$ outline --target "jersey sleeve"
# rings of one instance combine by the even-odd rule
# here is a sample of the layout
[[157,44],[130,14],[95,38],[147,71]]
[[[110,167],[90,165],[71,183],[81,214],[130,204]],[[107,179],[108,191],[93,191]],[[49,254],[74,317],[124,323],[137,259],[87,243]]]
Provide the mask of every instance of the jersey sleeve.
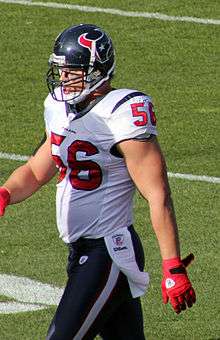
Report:
[[47,133],[50,137],[51,133],[52,130],[53,132],[54,124],[56,124],[56,121],[59,121],[59,114],[60,106],[63,104],[59,102],[55,102],[51,95],[49,93],[44,102],[44,115],[45,129]]
[[115,106],[112,112],[109,126],[113,135],[114,140],[114,144],[124,140],[131,139],[138,139],[142,140],[147,139],[153,135],[157,135],[156,122],[156,117],[154,112],[154,108],[152,102],[151,97],[144,95],[140,95],[130,99]]
[[50,135],[51,131],[50,125],[51,117],[52,111],[51,113],[50,104],[50,100],[49,96],[45,99],[44,104],[44,115],[45,129],[48,135]]

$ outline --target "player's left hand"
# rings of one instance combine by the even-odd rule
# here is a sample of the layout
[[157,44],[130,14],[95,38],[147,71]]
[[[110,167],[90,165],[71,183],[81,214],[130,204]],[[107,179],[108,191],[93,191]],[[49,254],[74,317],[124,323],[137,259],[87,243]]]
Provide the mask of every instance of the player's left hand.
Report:
[[162,288],[162,293],[163,303],[167,304],[169,300],[174,310],[177,314],[186,309],[187,305],[190,308],[196,301],[196,297],[195,292],[189,279],[187,275],[186,268],[191,262],[194,258],[194,254],[190,254],[182,260],[178,257],[171,259],[163,260],[162,266],[163,272],[163,277],[161,286]]

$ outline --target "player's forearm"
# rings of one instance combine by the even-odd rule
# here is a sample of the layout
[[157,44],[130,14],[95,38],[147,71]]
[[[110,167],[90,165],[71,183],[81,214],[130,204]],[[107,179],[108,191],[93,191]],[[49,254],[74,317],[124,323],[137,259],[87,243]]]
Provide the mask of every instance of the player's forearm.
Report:
[[29,197],[41,187],[42,185],[36,178],[33,173],[28,163],[16,169],[11,175],[8,179],[3,185],[9,192],[10,194],[10,202],[8,203],[13,204],[18,203],[24,200]]
[[150,202],[150,210],[152,225],[157,238],[160,249],[161,255],[163,259],[167,259],[176,257],[180,255],[180,247],[179,243],[178,230],[175,217],[172,201],[170,197],[165,197],[167,198]]

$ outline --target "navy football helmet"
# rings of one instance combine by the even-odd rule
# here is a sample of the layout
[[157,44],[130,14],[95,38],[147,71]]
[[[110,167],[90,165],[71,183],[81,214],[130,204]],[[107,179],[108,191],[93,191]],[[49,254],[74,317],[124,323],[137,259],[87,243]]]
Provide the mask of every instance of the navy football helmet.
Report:
[[[47,85],[52,96],[55,100],[67,102],[74,104],[80,102],[86,98],[86,96],[96,89],[106,81],[112,78],[115,66],[115,55],[112,42],[109,36],[100,28],[94,25],[88,24],[81,24],[68,28],[58,35],[55,41],[53,52],[49,59],[49,63],[50,67],[47,73]],[[61,79],[61,73],[70,71],[72,76],[75,69],[76,73],[73,80]],[[81,88],[67,93],[65,90],[65,86],[73,85],[78,83],[81,84]]]

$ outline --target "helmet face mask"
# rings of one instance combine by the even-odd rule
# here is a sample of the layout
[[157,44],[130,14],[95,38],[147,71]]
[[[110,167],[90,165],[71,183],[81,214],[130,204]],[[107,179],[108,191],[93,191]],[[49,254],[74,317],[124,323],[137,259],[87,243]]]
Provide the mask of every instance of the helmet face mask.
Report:
[[53,98],[58,101],[66,101],[68,102],[74,99],[78,98],[85,88],[85,81],[86,75],[84,69],[77,70],[70,68],[64,67],[60,67],[56,65],[52,65],[47,74],[47,81],[50,92]]
[[[114,57],[114,49],[111,40],[103,30],[94,25],[86,25],[81,24],[81,25],[71,27],[67,29],[58,36],[55,42],[54,51],[50,57],[49,62],[50,68],[47,74],[47,84],[50,92],[53,98],[58,101],[62,101],[72,103],[77,103],[83,101],[89,94],[100,86],[106,81],[112,78],[115,66]],[[66,73],[65,77],[62,76]]]

